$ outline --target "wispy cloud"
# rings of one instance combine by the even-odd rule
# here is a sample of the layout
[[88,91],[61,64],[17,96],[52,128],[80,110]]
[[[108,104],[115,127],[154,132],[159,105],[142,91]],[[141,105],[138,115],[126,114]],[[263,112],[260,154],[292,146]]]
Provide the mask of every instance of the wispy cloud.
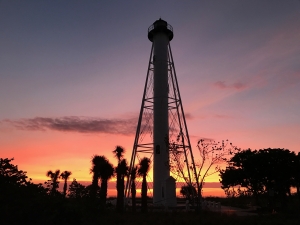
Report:
[[218,88],[221,89],[229,89],[242,90],[247,88],[248,86],[245,84],[240,82],[236,82],[231,84],[228,84],[224,81],[218,81],[213,84],[213,85]]
[[231,119],[234,117],[230,115],[220,114],[213,114],[212,116],[213,118],[224,119]]
[[194,118],[194,116],[190,113],[185,113],[185,118],[188,120],[193,120]]
[[16,128],[22,130],[41,131],[52,130],[66,132],[94,133],[102,133],[115,134],[130,135],[135,133],[137,120],[136,118],[122,119],[104,119],[98,118],[82,117],[73,116],[69,117],[60,117],[56,118],[46,117],[38,117],[27,119],[10,120],[8,119],[1,121],[10,124]]
[[235,118],[231,115],[223,114],[209,113],[205,113],[207,114],[201,114],[195,117],[195,118],[203,120],[208,119],[231,119]]
[[198,141],[202,140],[206,142],[212,142],[216,140],[212,138],[203,137],[199,137],[201,138],[198,138]]

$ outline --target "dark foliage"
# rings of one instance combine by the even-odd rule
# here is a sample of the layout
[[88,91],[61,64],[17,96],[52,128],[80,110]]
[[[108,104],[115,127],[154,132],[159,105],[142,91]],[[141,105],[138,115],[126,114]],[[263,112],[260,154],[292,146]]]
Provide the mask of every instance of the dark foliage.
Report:
[[128,174],[129,168],[125,159],[122,159],[118,164],[115,171],[116,171],[117,175],[117,211],[119,212],[123,212],[124,208],[124,196],[125,186],[124,184],[125,178]]
[[116,206],[117,212],[123,212],[124,208],[124,194],[125,188],[124,181],[126,176],[128,176],[128,172],[129,170],[126,159],[123,159],[124,153],[125,152],[124,148],[120,146],[116,146],[116,148],[113,152],[116,159],[117,157],[118,161],[118,164],[115,170],[117,177],[116,185],[117,191],[117,204]]
[[[144,209],[138,207],[136,213],[127,212],[122,214],[116,213],[114,208],[107,207],[103,210],[101,203],[97,204],[90,198],[91,185],[86,187],[74,179],[68,190],[67,199],[63,194],[59,194],[52,195],[50,191],[41,184],[34,184],[27,177],[26,172],[18,169],[18,167],[12,164],[13,159],[0,159],[0,224],[6,225],[23,224],[42,224],[46,225],[59,224],[70,224],[74,225],[85,224],[166,224],[178,225],[181,224],[208,224],[212,225],[257,224],[298,224],[300,218],[298,213],[299,207],[299,203],[298,198],[294,198],[289,202],[288,209],[288,213],[282,214],[272,214],[266,215],[262,209],[256,217],[238,217],[234,215],[221,214],[217,212],[202,211],[197,213],[193,212],[184,212],[179,209],[172,212],[154,212],[155,209],[150,206],[147,208],[148,214],[138,213]],[[150,159],[140,161],[138,169],[140,174],[147,174],[150,164]],[[230,199],[224,199],[224,205],[227,202],[230,206]],[[237,198],[242,202],[247,200],[247,198]],[[52,188],[52,180],[49,180],[49,187]]]
[[290,188],[299,185],[297,175],[299,172],[298,159],[294,152],[284,149],[265,149],[252,151],[248,149],[235,154],[228,162],[228,166],[225,170],[221,170],[220,173],[222,187],[227,195],[232,197],[245,195],[252,196],[259,200],[259,196],[266,196],[269,200],[270,207],[276,204],[276,201],[279,202],[283,209],[287,203],[287,196],[291,196]]
[[67,189],[67,181],[72,173],[69,171],[65,171],[60,174],[60,178],[64,180],[63,195],[65,197],[66,197]]
[[185,185],[181,187],[180,194],[186,198],[186,199],[190,201],[193,199],[191,198],[197,196],[197,191],[195,187],[190,185]]
[[93,174],[91,197],[95,199],[97,195],[96,195],[98,188],[99,190],[98,182],[99,178],[101,180],[100,197],[100,201],[103,208],[105,208],[107,196],[107,192],[108,180],[113,176],[114,172],[114,168],[113,166],[108,160],[105,156],[101,156],[95,155],[92,159],[92,166],[91,171]]
[[140,160],[138,169],[137,173],[138,173],[140,177],[141,175],[143,179],[142,182],[141,199],[141,211],[143,212],[147,212],[147,190],[148,190],[146,177],[147,177],[148,172],[150,168],[150,159],[145,157]]
[[74,199],[81,199],[89,197],[89,193],[88,188],[87,188],[83,185],[76,181],[76,179],[73,179],[73,180],[69,187],[68,197]]
[[51,181],[51,186],[50,191],[51,189],[51,195],[55,195],[59,194],[57,190],[59,187],[59,182],[58,180],[60,176],[60,170],[55,170],[57,171],[53,172],[50,170],[45,174],[49,177],[50,177]]

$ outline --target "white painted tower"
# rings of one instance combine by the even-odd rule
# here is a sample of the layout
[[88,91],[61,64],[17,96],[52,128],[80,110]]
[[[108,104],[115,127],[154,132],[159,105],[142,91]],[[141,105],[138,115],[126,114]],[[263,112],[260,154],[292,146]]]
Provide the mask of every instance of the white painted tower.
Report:
[[169,151],[166,143],[166,139],[169,135],[168,108],[168,94],[169,90],[168,83],[168,46],[173,37],[173,32],[171,26],[168,26],[167,22],[161,19],[154,22],[154,24],[148,29],[148,38],[153,44],[154,56],[153,54],[154,75],[153,79],[154,85],[154,95],[153,130],[154,157],[153,164],[153,202],[162,202],[166,193],[164,182],[170,177],[169,160]]
[[[153,182],[153,202],[155,205],[176,206],[176,182],[183,182],[189,185],[198,185],[196,170],[190,142],[176,75],[170,43],[173,38],[173,28],[166,21],[159,19],[154,22],[148,29],[148,39],[152,42],[152,46],[150,56],[143,96],[135,138],[133,148],[130,165],[130,171],[137,165],[137,160],[141,159],[143,154],[148,154],[147,158],[151,158],[153,171],[153,180],[149,176],[148,182]],[[126,198],[130,196],[131,183],[132,181],[130,175],[126,185],[125,194]],[[150,190],[152,186],[148,186]]]

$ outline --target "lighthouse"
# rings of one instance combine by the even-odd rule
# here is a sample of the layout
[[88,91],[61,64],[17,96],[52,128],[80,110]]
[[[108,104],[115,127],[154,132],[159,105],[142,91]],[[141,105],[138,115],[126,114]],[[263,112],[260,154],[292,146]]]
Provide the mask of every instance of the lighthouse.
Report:
[[159,19],[150,26],[148,30],[148,38],[153,44],[153,63],[154,69],[153,84],[153,97],[154,95],[153,104],[153,143],[154,147],[153,158],[153,202],[163,202],[166,192],[167,192],[165,183],[170,176],[169,161],[169,151],[166,142],[169,136],[168,104],[169,87],[168,82],[168,49],[169,43],[173,38],[173,29],[166,21]]
[[[148,182],[152,180],[153,185],[148,185],[149,191],[153,190],[153,205],[176,206],[176,182],[182,182],[191,185],[198,183],[195,165],[186,122],[177,79],[170,43],[174,36],[172,26],[162,19],[158,19],[148,29],[148,38],[152,44],[143,95],[133,148],[130,164],[130,172],[134,169],[140,158],[145,157],[151,158],[152,164],[152,171],[153,177],[149,177]],[[125,196],[129,199],[132,180],[131,175],[129,176],[125,191]]]

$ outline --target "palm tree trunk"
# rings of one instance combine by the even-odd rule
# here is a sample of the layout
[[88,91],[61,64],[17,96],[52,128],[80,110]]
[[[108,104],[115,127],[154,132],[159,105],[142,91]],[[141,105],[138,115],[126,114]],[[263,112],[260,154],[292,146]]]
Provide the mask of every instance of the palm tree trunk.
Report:
[[117,202],[116,208],[117,212],[122,212],[123,205],[122,200],[121,191],[122,193],[122,186],[121,182],[122,182],[120,171],[118,171],[117,176]]
[[98,187],[98,177],[95,172],[93,175],[91,190],[90,195],[92,199],[95,199],[96,197],[96,195]]
[[135,181],[133,180],[131,185],[131,189],[132,203],[132,211],[135,212],[136,212],[136,188]]
[[146,211],[147,213],[147,188],[146,175],[144,175],[143,178],[142,185],[141,202],[141,211],[145,213]]
[[64,197],[66,197],[67,185],[67,180],[66,178],[64,182],[63,193]]
[[125,187],[124,182],[124,175],[121,179],[120,186],[120,198],[119,196],[120,200],[120,212],[123,212],[124,210],[124,191]]
[[106,179],[102,179],[101,183],[100,196],[100,200],[102,205],[105,206],[106,204],[107,192],[108,180]]
[[54,178],[53,181],[52,188],[51,193],[52,191],[52,196],[56,195],[57,186],[58,186],[57,178]]

